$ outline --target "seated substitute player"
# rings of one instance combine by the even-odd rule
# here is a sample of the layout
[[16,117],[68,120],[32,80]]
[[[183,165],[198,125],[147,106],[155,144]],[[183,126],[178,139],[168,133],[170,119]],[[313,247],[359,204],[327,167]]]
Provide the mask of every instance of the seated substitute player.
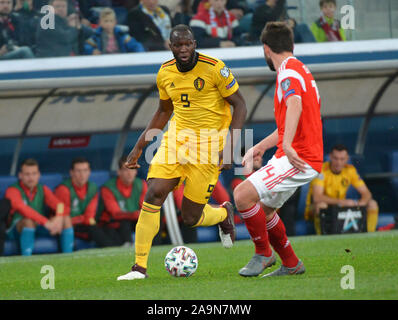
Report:
[[117,177],[112,178],[103,185],[100,192],[99,212],[100,216],[98,225],[100,225],[110,237],[109,242],[114,246],[127,245],[132,244],[132,232],[135,228],[140,212],[147,188],[146,182],[137,177],[137,169],[127,169],[124,165],[127,160],[126,155],[119,159],[119,168],[117,172]]
[[[64,205],[53,193],[48,187],[39,183],[40,178],[39,163],[34,159],[27,159],[22,162],[18,176],[19,181],[9,187],[6,191],[5,197],[10,200],[11,204],[10,219],[10,226],[7,233],[11,236],[17,236],[19,239],[21,254],[25,256],[32,255],[34,247],[35,233],[38,233],[55,235],[60,234],[61,248],[62,252],[71,252],[73,248],[73,237],[70,243],[70,234],[74,231],[65,223],[64,210]],[[46,206],[55,211],[55,217],[49,218],[46,216],[45,209]]]
[[[305,215],[305,220],[314,220],[314,226],[317,234],[321,234],[319,213],[321,209],[327,209],[329,205],[346,206],[367,206],[367,232],[375,232],[378,219],[378,205],[376,201],[372,199],[372,195],[364,182],[360,177],[354,165],[348,164],[349,158],[348,150],[346,146],[340,144],[333,147],[330,154],[330,161],[323,163],[321,175],[312,181],[307,195]],[[361,197],[358,201],[346,198],[347,191],[351,184],[359,193]]]
[[262,157],[267,149],[277,146],[277,151],[264,167],[258,170],[235,188],[234,197],[236,206],[244,220],[255,246],[255,254],[246,266],[239,271],[240,276],[257,276],[266,268],[275,264],[276,258],[270,244],[279,255],[282,261],[282,267],[265,276],[279,276],[305,273],[304,263],[298,259],[286,235],[285,227],[275,210],[281,207],[293,195],[297,188],[309,182],[317,176],[322,169],[323,151],[322,128],[320,109],[320,101],[316,83],[310,71],[303,63],[293,56],[294,43],[292,30],[283,22],[268,22],[261,35],[265,58],[270,69],[277,72],[276,87],[274,101],[274,111],[277,129],[253,147],[245,154],[242,164],[250,168],[254,159]]
[[[135,263],[130,272],[117,278],[120,280],[142,279],[147,277],[147,262],[152,240],[159,230],[160,209],[168,194],[185,180],[184,195],[182,203],[182,217],[185,224],[193,227],[219,225],[220,237],[224,247],[232,247],[235,235],[233,204],[227,202],[216,208],[207,204],[218,178],[220,170],[229,169],[233,166],[222,159],[232,159],[233,145],[233,135],[228,134],[228,139],[224,138],[229,129],[242,129],[247,112],[245,103],[236,80],[230,71],[221,60],[206,56],[196,51],[196,43],[191,29],[185,25],[178,25],[172,29],[170,37],[170,47],[175,59],[163,63],[158,73],[157,81],[160,99],[159,107],[129,155],[125,166],[132,168],[140,167],[137,162],[147,142],[146,135],[150,129],[163,129],[174,111],[167,131],[163,137],[161,145],[151,163],[148,174],[148,188],[136,228],[135,249]],[[212,148],[212,139],[218,142]],[[230,105],[233,107],[232,121]]]
[[87,159],[79,157],[72,160],[70,171],[70,178],[63,181],[55,190],[56,195],[65,205],[65,212],[67,216],[67,222],[68,226],[73,227],[74,235],[72,233],[72,239],[74,236],[87,240],[93,240],[101,246],[101,240],[98,241],[99,236],[96,227],[91,227],[96,225],[95,217],[97,209],[98,199],[98,189],[95,183],[88,181],[90,174],[90,165]]

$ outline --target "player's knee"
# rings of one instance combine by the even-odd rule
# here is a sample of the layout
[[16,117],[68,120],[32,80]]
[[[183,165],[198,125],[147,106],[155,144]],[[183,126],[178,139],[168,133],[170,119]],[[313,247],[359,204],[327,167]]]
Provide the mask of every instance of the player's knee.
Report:
[[371,199],[368,204],[368,209],[372,210],[376,210],[378,209],[378,205],[376,201],[373,199]]
[[150,185],[152,186],[148,188],[145,198],[145,201],[153,204],[161,202],[165,199],[167,195],[165,191],[161,188],[155,185]]
[[19,233],[23,228],[35,228],[36,226],[34,221],[30,219],[22,219],[18,224],[18,229]]
[[320,212],[320,210],[327,209],[328,207],[327,203],[323,202],[318,202],[313,204],[313,209],[315,210],[313,210],[315,215],[318,216]]
[[64,219],[64,229],[67,229],[72,227],[73,226],[72,221],[70,216],[65,216]]
[[189,210],[183,206],[182,210],[181,215],[183,222],[186,226],[191,227],[195,226],[199,221],[202,215],[203,211],[203,209],[198,210],[195,208],[189,208]]
[[183,222],[186,226],[191,227],[195,226],[198,222],[199,219],[195,218],[197,217],[189,216],[182,216],[183,220]]
[[246,209],[245,206],[247,198],[244,193],[245,190],[243,186],[243,183],[240,183],[234,190],[233,195],[235,203],[236,206],[238,210],[242,210]]

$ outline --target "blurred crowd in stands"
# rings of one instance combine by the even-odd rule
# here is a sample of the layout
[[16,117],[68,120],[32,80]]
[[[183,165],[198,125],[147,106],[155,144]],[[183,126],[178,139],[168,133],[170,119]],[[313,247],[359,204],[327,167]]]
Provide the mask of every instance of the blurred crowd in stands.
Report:
[[40,57],[56,57],[167,50],[169,49],[169,37],[172,26],[179,24],[191,25],[199,48],[225,48],[260,44],[259,36],[266,23],[270,21],[284,21],[293,29],[296,43],[334,41],[344,41],[346,37],[339,21],[335,18],[336,0],[320,0],[320,18],[311,25],[301,24],[288,15],[287,0],[0,0],[0,60]]

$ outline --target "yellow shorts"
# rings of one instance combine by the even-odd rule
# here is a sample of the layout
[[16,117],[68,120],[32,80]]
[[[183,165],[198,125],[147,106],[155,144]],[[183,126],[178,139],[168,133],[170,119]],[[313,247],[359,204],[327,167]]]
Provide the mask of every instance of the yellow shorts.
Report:
[[173,164],[167,164],[151,163],[148,173],[147,179],[154,178],[168,179],[181,178],[177,188],[185,181],[184,194],[185,197],[194,202],[201,204],[206,204],[208,201],[217,182],[219,174],[219,166],[212,164],[189,164],[191,163],[181,164],[177,163]]

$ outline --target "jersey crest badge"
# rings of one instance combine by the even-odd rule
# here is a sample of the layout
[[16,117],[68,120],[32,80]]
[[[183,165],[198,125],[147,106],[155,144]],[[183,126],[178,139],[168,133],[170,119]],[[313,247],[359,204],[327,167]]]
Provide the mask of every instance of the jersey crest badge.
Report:
[[198,77],[194,82],[194,87],[195,85],[196,90],[200,91],[204,88],[205,84],[205,82],[202,78]]
[[290,85],[291,84],[290,79],[288,79],[284,80],[281,84],[281,88],[282,86],[283,91],[287,91],[289,89]]
[[226,78],[228,78],[230,74],[230,71],[228,67],[226,66],[224,66],[220,71],[221,75]]

